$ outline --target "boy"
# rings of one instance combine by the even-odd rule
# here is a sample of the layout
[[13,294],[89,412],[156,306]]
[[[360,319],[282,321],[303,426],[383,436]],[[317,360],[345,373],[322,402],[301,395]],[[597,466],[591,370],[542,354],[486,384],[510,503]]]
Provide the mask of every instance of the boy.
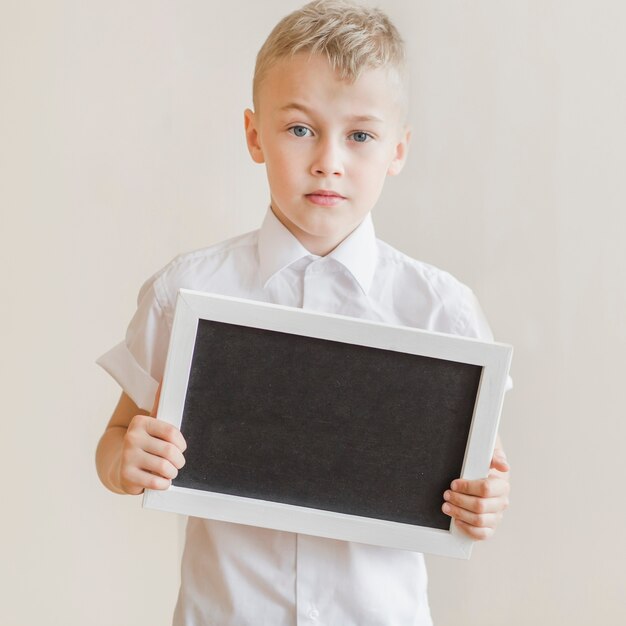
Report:
[[[244,111],[247,144],[254,162],[266,164],[271,203],[261,229],[177,258],[144,284],[125,341],[98,360],[119,382],[124,391],[97,449],[97,466],[102,482],[114,492],[140,494],[145,488],[166,489],[184,463],[185,441],[178,430],[149,416],[163,372],[177,290],[183,287],[488,339],[492,337],[470,290],[442,271],[409,258],[375,238],[370,213],[379,196],[386,176],[399,174],[405,161],[410,134],[405,124],[407,102],[403,44],[396,30],[383,13],[340,0],[319,0],[284,18],[274,29],[258,55],[253,88],[254,111]],[[422,554],[200,519],[189,518],[182,567],[182,582],[174,619],[175,625],[284,625],[320,623],[339,626],[432,624],[426,594],[426,574]],[[498,443],[489,477],[474,481],[456,480],[442,498],[442,505],[461,530],[477,540],[491,536],[508,502],[508,466]]]

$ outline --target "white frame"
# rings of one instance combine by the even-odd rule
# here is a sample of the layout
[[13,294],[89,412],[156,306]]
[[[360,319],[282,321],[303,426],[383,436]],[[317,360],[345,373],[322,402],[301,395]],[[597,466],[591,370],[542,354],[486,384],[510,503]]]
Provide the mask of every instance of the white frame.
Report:
[[[178,298],[157,417],[180,428],[199,319],[210,320],[396,351],[476,365],[483,368],[461,474],[462,478],[475,479],[487,476],[494,447],[512,353],[511,346],[337,315],[315,312],[278,305],[181,289]],[[338,513],[298,506],[194,489],[172,486],[165,491],[145,490],[143,507],[188,515],[344,540],[468,559],[474,542],[457,530],[454,523],[446,530]]]

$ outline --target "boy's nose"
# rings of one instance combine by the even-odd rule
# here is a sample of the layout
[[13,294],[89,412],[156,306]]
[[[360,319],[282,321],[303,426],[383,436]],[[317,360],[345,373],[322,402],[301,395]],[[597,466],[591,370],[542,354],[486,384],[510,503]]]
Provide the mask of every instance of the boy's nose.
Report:
[[341,176],[344,172],[344,166],[340,147],[336,143],[331,140],[326,140],[319,143],[311,168],[311,173],[316,176]]

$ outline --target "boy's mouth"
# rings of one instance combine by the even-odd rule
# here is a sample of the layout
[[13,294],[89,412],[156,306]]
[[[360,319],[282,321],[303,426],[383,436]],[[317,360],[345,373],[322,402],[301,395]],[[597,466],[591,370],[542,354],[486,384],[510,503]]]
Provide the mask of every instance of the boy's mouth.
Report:
[[306,194],[306,198],[314,204],[322,206],[334,206],[346,199],[336,192],[327,190],[317,190],[311,193]]

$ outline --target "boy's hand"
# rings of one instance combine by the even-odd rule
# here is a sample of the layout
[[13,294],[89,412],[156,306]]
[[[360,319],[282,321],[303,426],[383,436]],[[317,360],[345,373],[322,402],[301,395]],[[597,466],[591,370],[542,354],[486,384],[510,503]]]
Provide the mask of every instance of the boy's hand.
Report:
[[167,489],[185,463],[183,453],[186,448],[186,443],[180,431],[171,424],[146,415],[135,415],[130,422],[123,440],[119,472],[119,484],[125,493],[136,495],[141,493],[146,489],[162,490]]
[[106,487],[115,493],[138,495],[146,489],[167,489],[185,463],[183,453],[186,448],[186,443],[179,429],[164,421],[155,419],[161,389],[159,385],[153,409],[150,415],[140,409],[128,395],[123,392],[96,450],[96,465],[99,478]]
[[474,480],[456,479],[451,484],[451,489],[444,493],[445,502],[442,508],[443,512],[454,518],[457,528],[474,540],[483,540],[491,537],[502,518],[503,513],[509,504],[508,496],[510,491],[509,476],[509,468],[502,446],[498,443],[495,448],[488,477],[484,479]]

